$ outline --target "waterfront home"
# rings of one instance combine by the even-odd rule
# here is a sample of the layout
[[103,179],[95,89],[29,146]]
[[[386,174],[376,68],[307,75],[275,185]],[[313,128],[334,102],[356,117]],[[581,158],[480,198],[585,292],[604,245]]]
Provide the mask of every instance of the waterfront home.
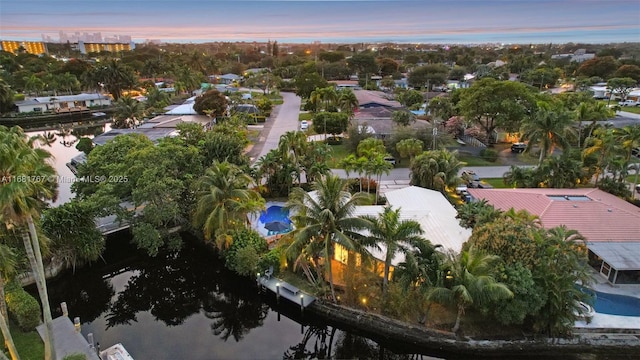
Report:
[[36,97],[28,98],[23,101],[19,101],[15,103],[18,113],[41,112],[45,112],[52,111],[58,113],[65,113],[89,110],[90,107],[103,106],[107,106],[111,105],[111,96],[97,93],[83,93],[74,95],[64,95]]
[[522,188],[514,189],[483,189],[469,188],[468,191],[474,201],[483,199],[496,208],[505,211],[512,208],[517,211],[524,210],[539,217],[542,225],[547,229],[562,225],[577,231],[586,239],[585,243],[588,249],[591,263],[597,263],[597,268],[610,284],[640,284],[640,208],[615,196],[596,188],[566,189],[537,188],[531,189]]

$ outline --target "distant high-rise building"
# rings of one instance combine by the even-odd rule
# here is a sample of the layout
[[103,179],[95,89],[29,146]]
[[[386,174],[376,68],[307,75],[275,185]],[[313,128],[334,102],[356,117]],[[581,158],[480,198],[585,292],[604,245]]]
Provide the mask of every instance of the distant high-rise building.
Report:
[[25,51],[30,54],[39,55],[47,53],[46,45],[42,42],[20,41],[16,41],[0,40],[0,50],[9,52],[15,54],[21,51]]

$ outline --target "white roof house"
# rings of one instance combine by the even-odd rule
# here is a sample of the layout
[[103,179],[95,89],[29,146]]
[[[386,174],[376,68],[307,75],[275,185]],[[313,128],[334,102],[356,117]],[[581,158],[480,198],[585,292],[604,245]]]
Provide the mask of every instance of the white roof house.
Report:
[[[471,229],[462,227],[456,217],[457,211],[440,192],[415,186],[408,187],[391,191],[385,193],[388,205],[395,209],[400,209],[400,220],[413,220],[419,223],[423,231],[422,237],[429,240],[433,245],[441,245],[445,253],[451,251],[460,252],[463,244],[468,240],[472,233]],[[375,206],[357,206],[354,215],[358,216],[365,215],[376,216],[384,211],[384,206],[373,205]],[[382,245],[381,249],[372,248],[368,249],[374,257],[384,261],[386,250]],[[404,254],[398,252],[391,262],[395,266],[405,260]]]

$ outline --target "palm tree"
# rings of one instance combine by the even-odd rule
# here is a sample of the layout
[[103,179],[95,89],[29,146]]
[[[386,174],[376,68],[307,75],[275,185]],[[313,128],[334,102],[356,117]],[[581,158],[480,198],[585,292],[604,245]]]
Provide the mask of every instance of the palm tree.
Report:
[[354,110],[360,105],[355,94],[350,88],[346,88],[339,91],[338,101],[338,105],[341,112],[347,113],[350,117],[354,115]]
[[45,150],[33,147],[32,141],[27,141],[26,136],[20,127],[14,127],[10,129],[0,125],[0,176],[3,180],[0,184],[0,215],[7,226],[22,229],[22,237],[27,257],[29,261],[40,297],[44,319],[45,359],[55,359],[55,354],[52,327],[52,319],[38,234],[33,217],[38,216],[46,201],[56,198],[56,184],[47,180],[31,181],[18,181],[19,176],[27,176],[27,179],[50,179],[55,175],[55,171],[49,163],[52,155]]
[[543,284],[541,288],[546,289],[547,300],[535,321],[534,327],[540,330],[546,330],[549,336],[564,335],[571,332],[578,314],[583,312],[580,302],[590,302],[589,296],[578,288],[576,284],[587,286],[592,280],[588,270],[586,247],[583,242],[584,238],[576,231],[567,229],[565,225],[546,230],[544,229],[534,233],[535,239],[545,251],[542,255],[544,260],[540,267],[541,274],[539,278]]
[[553,153],[554,148],[557,146],[566,151],[570,146],[567,135],[572,133],[572,119],[566,111],[554,111],[547,109],[541,109],[535,113],[533,117],[529,118],[523,125],[521,130],[523,134],[522,138],[529,141],[526,151],[532,147],[531,145],[537,143],[540,147],[540,153],[538,165],[541,165],[544,158]]
[[583,158],[587,157],[593,154],[597,154],[597,161],[595,173],[595,184],[597,187],[600,175],[604,174],[607,168],[608,168],[615,158],[619,144],[614,129],[598,128],[593,133],[594,136],[588,138],[585,142],[585,147],[582,153]]
[[383,296],[387,296],[390,269],[392,260],[399,251],[406,251],[406,247],[415,242],[424,241],[420,236],[423,232],[419,223],[413,220],[400,220],[400,209],[393,209],[389,206],[386,206],[383,211],[378,217],[369,215],[362,217],[373,225],[367,230],[370,234],[368,237],[370,241],[374,242],[379,249],[381,248],[378,244],[382,245],[386,248],[384,264],[383,287]]
[[28,77],[24,77],[23,79],[25,82],[25,90],[29,93],[33,92],[37,96],[39,95],[41,91],[45,88],[45,84],[43,80],[38,77],[34,74],[32,74]]
[[[624,167],[625,171],[629,169],[634,150],[640,147],[640,126],[626,126],[616,132],[619,138],[622,148],[625,152],[625,165]],[[638,182],[638,178],[639,172],[638,163],[634,163],[633,165],[635,169],[635,177],[633,189],[635,189],[635,186]]]
[[138,120],[143,114],[144,108],[144,104],[131,97],[127,95],[128,96],[121,97],[115,104],[114,121],[113,128],[129,128],[138,124]]
[[334,242],[343,246],[349,251],[362,251],[362,246],[354,240],[362,238],[359,231],[368,227],[371,223],[361,218],[353,216],[356,204],[366,201],[367,197],[364,193],[349,194],[347,181],[334,175],[327,175],[317,180],[312,186],[313,192],[309,193],[301,188],[294,188],[289,198],[287,205],[293,214],[292,219],[296,228],[293,233],[293,240],[286,250],[289,257],[295,258],[297,263],[307,261],[310,256],[316,265],[319,257],[323,257],[325,270],[328,276],[332,299],[336,301],[331,264],[333,257]]
[[409,138],[399,141],[396,145],[396,149],[401,157],[409,157],[410,163],[412,162],[415,156],[423,151],[423,144],[424,144],[421,140],[413,138]]
[[375,202],[377,205],[379,196],[380,184],[381,176],[384,174],[388,175],[393,167],[391,163],[385,160],[386,155],[382,154],[378,154],[378,155],[374,157],[369,159],[369,167],[372,174],[376,176],[376,185]]
[[196,183],[197,193],[197,206],[194,216],[195,225],[203,229],[205,239],[210,240],[216,237],[216,245],[220,248],[225,248],[230,240],[224,235],[230,230],[246,225],[248,220],[247,215],[263,209],[265,204],[264,200],[257,191],[247,188],[252,182],[252,178],[241,170],[238,166],[225,162],[220,163],[215,160],[213,164]]
[[459,181],[459,177],[458,173],[465,164],[458,160],[456,156],[457,152],[450,152],[446,150],[437,150],[435,151],[427,151],[415,157],[411,164],[411,183],[415,185],[443,192],[445,192],[446,188],[456,186]]
[[15,271],[16,259],[15,254],[11,248],[4,244],[0,244],[0,330],[5,340],[5,345],[9,351],[12,360],[20,359],[7,323],[8,316],[5,298],[5,292],[4,287],[7,279],[9,279]]
[[443,304],[453,304],[457,309],[457,314],[455,324],[451,331],[456,332],[460,329],[460,321],[466,310],[473,305],[480,306],[485,303],[513,297],[513,293],[503,284],[495,280],[491,274],[499,257],[492,255],[486,255],[476,251],[473,247],[460,253],[457,257],[449,259],[448,270],[441,286],[433,288],[427,299]]

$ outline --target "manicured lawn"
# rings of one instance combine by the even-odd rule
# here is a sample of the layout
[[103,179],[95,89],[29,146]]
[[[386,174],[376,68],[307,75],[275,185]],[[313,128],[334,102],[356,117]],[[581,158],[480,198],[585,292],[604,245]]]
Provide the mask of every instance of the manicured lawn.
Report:
[[10,328],[11,333],[18,352],[22,360],[40,360],[44,358],[44,345],[40,337],[36,331],[27,332],[25,333],[18,329],[15,325],[11,323]]
[[312,119],[312,113],[300,113],[299,116],[299,121],[306,120],[308,121]]
[[504,184],[503,179],[501,178],[485,178],[481,180],[489,184],[495,188],[508,188],[508,186]]
[[349,153],[345,145],[341,144],[342,145],[330,145],[330,146],[332,150],[331,157],[328,162],[329,168],[334,169],[339,168],[338,163],[349,155]]
[[623,111],[638,114],[640,114],[640,107],[638,106],[624,106],[626,107],[621,107],[620,110]]

